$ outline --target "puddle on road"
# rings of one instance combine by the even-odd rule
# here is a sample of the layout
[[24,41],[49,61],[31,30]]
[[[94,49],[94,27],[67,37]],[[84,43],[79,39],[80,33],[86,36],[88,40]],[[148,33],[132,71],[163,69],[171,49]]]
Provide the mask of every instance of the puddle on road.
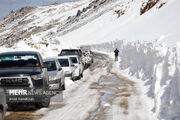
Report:
[[98,90],[100,93],[101,94],[99,106],[97,110],[90,113],[90,117],[86,120],[103,120],[105,117],[105,112],[104,114],[105,109],[111,106],[112,102],[112,100],[117,96],[115,95],[120,95],[124,92],[124,88],[120,89],[122,86],[126,86],[127,82],[125,81],[121,81],[118,77],[113,74],[109,73],[111,74],[109,74],[105,76],[101,76],[99,80],[98,79],[98,83],[92,83],[90,87],[92,89],[98,89]]
[[52,96],[52,100],[50,105],[49,108],[44,108],[37,110],[35,106],[31,105],[24,105],[18,106],[15,110],[13,107],[13,111],[10,111],[10,114],[5,117],[5,120],[38,120],[42,118],[46,113],[52,110],[58,109],[63,107],[66,105],[62,103],[62,99],[63,95],[62,93],[57,95],[53,97]]
[[93,71],[98,68],[101,68],[106,67],[108,62],[106,58],[108,56],[100,54],[95,54],[94,57],[95,61],[92,65],[91,67],[90,65],[90,70]]
[[24,112],[14,112],[7,116],[6,115],[6,119],[4,120],[37,120],[43,117],[43,114],[39,114],[37,115],[33,113],[36,111],[30,111],[26,112],[22,111]]

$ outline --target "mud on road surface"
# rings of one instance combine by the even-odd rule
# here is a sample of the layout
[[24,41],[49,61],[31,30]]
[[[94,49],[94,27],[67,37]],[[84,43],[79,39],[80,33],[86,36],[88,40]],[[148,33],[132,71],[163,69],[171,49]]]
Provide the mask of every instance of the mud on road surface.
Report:
[[[121,114],[128,115],[129,113],[129,100],[128,100],[131,95],[135,93],[134,83],[112,70],[114,66],[114,61],[106,55],[98,53],[94,53],[94,57],[95,61],[89,69],[85,71],[85,75],[83,79],[74,82],[78,85],[76,85],[72,88],[68,90],[65,90],[64,95],[64,101],[58,104],[51,103],[50,108],[43,108],[39,110],[33,109],[22,110],[11,112],[6,116],[6,120],[37,120],[41,119],[44,120],[48,120],[53,118],[53,120],[106,120],[104,119],[111,120],[117,118],[117,114]],[[52,111],[56,111],[55,117],[50,116],[55,112]],[[115,108],[121,109],[116,111],[113,107],[115,103]],[[114,103],[114,100],[118,98],[118,102]]]
[[97,89],[101,96],[99,100],[99,106],[94,111],[90,112],[89,117],[88,116],[87,120],[104,120],[109,119],[109,120],[113,119],[113,114],[109,114],[112,112],[109,112],[110,108],[112,107],[113,101],[114,99],[118,97],[122,98],[119,102],[119,108],[120,106],[123,111],[122,113],[117,113],[119,114],[123,114],[127,115],[128,113],[129,106],[128,101],[128,97],[130,97],[133,92],[134,83],[126,78],[121,76],[122,75],[118,75],[118,73],[112,71],[112,69],[114,61],[106,55],[100,54],[95,54],[96,59],[98,59],[99,60],[90,67],[90,70],[93,70],[98,67],[105,67],[107,72],[107,74],[100,77],[98,81],[97,82],[93,82],[89,88],[92,89]]
[[64,106],[63,104],[51,104],[47,110],[47,108],[37,109],[36,110],[35,106],[30,105],[22,107],[20,106],[15,109],[12,110],[14,111],[9,111],[10,113],[6,116],[5,120],[38,120],[43,117],[45,113],[44,112],[40,113],[35,113],[37,112],[42,110],[42,111],[46,110],[46,112],[56,109],[58,109]]
[[43,114],[36,115],[32,113],[36,112],[34,111],[29,111],[25,112],[14,112],[7,116],[6,115],[6,119],[4,120],[36,120],[40,119],[43,115]]

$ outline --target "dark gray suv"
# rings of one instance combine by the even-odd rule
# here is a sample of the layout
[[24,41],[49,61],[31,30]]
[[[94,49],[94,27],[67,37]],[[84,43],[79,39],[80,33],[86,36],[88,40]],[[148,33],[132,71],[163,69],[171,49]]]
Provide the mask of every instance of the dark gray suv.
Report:
[[48,64],[44,62],[40,53],[31,51],[20,51],[18,52],[11,52],[1,53],[0,56],[0,87],[3,87],[5,90],[8,107],[12,108],[17,106],[20,104],[33,104],[38,108],[44,107],[48,107],[50,102],[50,96],[45,93],[49,90],[49,79],[47,71]]
[[7,107],[6,102],[6,97],[3,89],[1,87],[0,90],[0,120],[4,120],[5,115]]

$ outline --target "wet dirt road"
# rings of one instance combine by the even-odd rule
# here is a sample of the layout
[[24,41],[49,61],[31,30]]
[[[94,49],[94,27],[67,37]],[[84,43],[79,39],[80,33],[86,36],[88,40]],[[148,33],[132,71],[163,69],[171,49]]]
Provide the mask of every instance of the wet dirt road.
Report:
[[[92,83],[90,87],[90,89],[97,89],[101,96],[99,100],[99,105],[96,109],[95,111],[90,112],[89,118],[86,120],[107,120],[105,119],[111,120],[117,116],[118,115],[113,114],[112,111],[113,100],[116,98],[120,98],[118,108],[119,106],[121,110],[122,108],[122,112],[116,111],[116,114],[121,114],[128,115],[128,107],[129,109],[128,99],[134,91],[133,89],[134,85],[134,83],[126,78],[119,75],[116,72],[112,71],[114,61],[106,55],[100,54],[96,54],[96,58],[100,61],[96,61],[98,62],[92,65],[90,69],[92,70],[97,67],[97,66],[102,67],[102,66],[106,68],[107,74],[100,77],[96,83]],[[104,66],[100,64],[102,64],[103,62]],[[120,119],[119,117],[118,119]]]
[[[83,79],[76,81],[74,86],[73,84],[70,89],[66,90],[63,94],[64,94],[64,101],[57,104],[52,102],[49,108],[43,108],[39,110],[34,109],[20,110],[13,112],[8,113],[5,120],[40,120],[38,119],[47,120],[51,119],[56,120],[106,120],[104,119],[110,120],[114,120],[119,119],[118,115],[122,115],[127,116],[129,113],[129,99],[132,94],[136,94],[136,91],[134,87],[134,83],[126,78],[113,71],[114,61],[106,55],[98,53],[94,53],[95,61],[89,69],[85,71],[86,73]],[[54,111],[62,115],[60,116],[56,115],[52,116],[53,112]]]

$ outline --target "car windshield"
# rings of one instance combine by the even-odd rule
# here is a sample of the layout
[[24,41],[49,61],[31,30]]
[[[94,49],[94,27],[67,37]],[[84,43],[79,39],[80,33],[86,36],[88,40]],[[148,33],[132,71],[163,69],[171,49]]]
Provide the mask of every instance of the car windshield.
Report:
[[77,58],[75,57],[70,57],[72,63],[78,63]]
[[69,63],[68,59],[58,59],[59,62],[62,67],[69,67]]
[[57,67],[55,61],[48,61],[46,62],[50,64],[50,67],[47,68],[48,71],[56,71],[57,69]]
[[60,55],[62,56],[65,55],[77,55],[81,56],[82,55],[81,52],[80,52],[77,50],[62,50]]
[[0,56],[0,68],[4,68],[15,67],[40,67],[40,65],[37,55],[2,55],[4,56]]

